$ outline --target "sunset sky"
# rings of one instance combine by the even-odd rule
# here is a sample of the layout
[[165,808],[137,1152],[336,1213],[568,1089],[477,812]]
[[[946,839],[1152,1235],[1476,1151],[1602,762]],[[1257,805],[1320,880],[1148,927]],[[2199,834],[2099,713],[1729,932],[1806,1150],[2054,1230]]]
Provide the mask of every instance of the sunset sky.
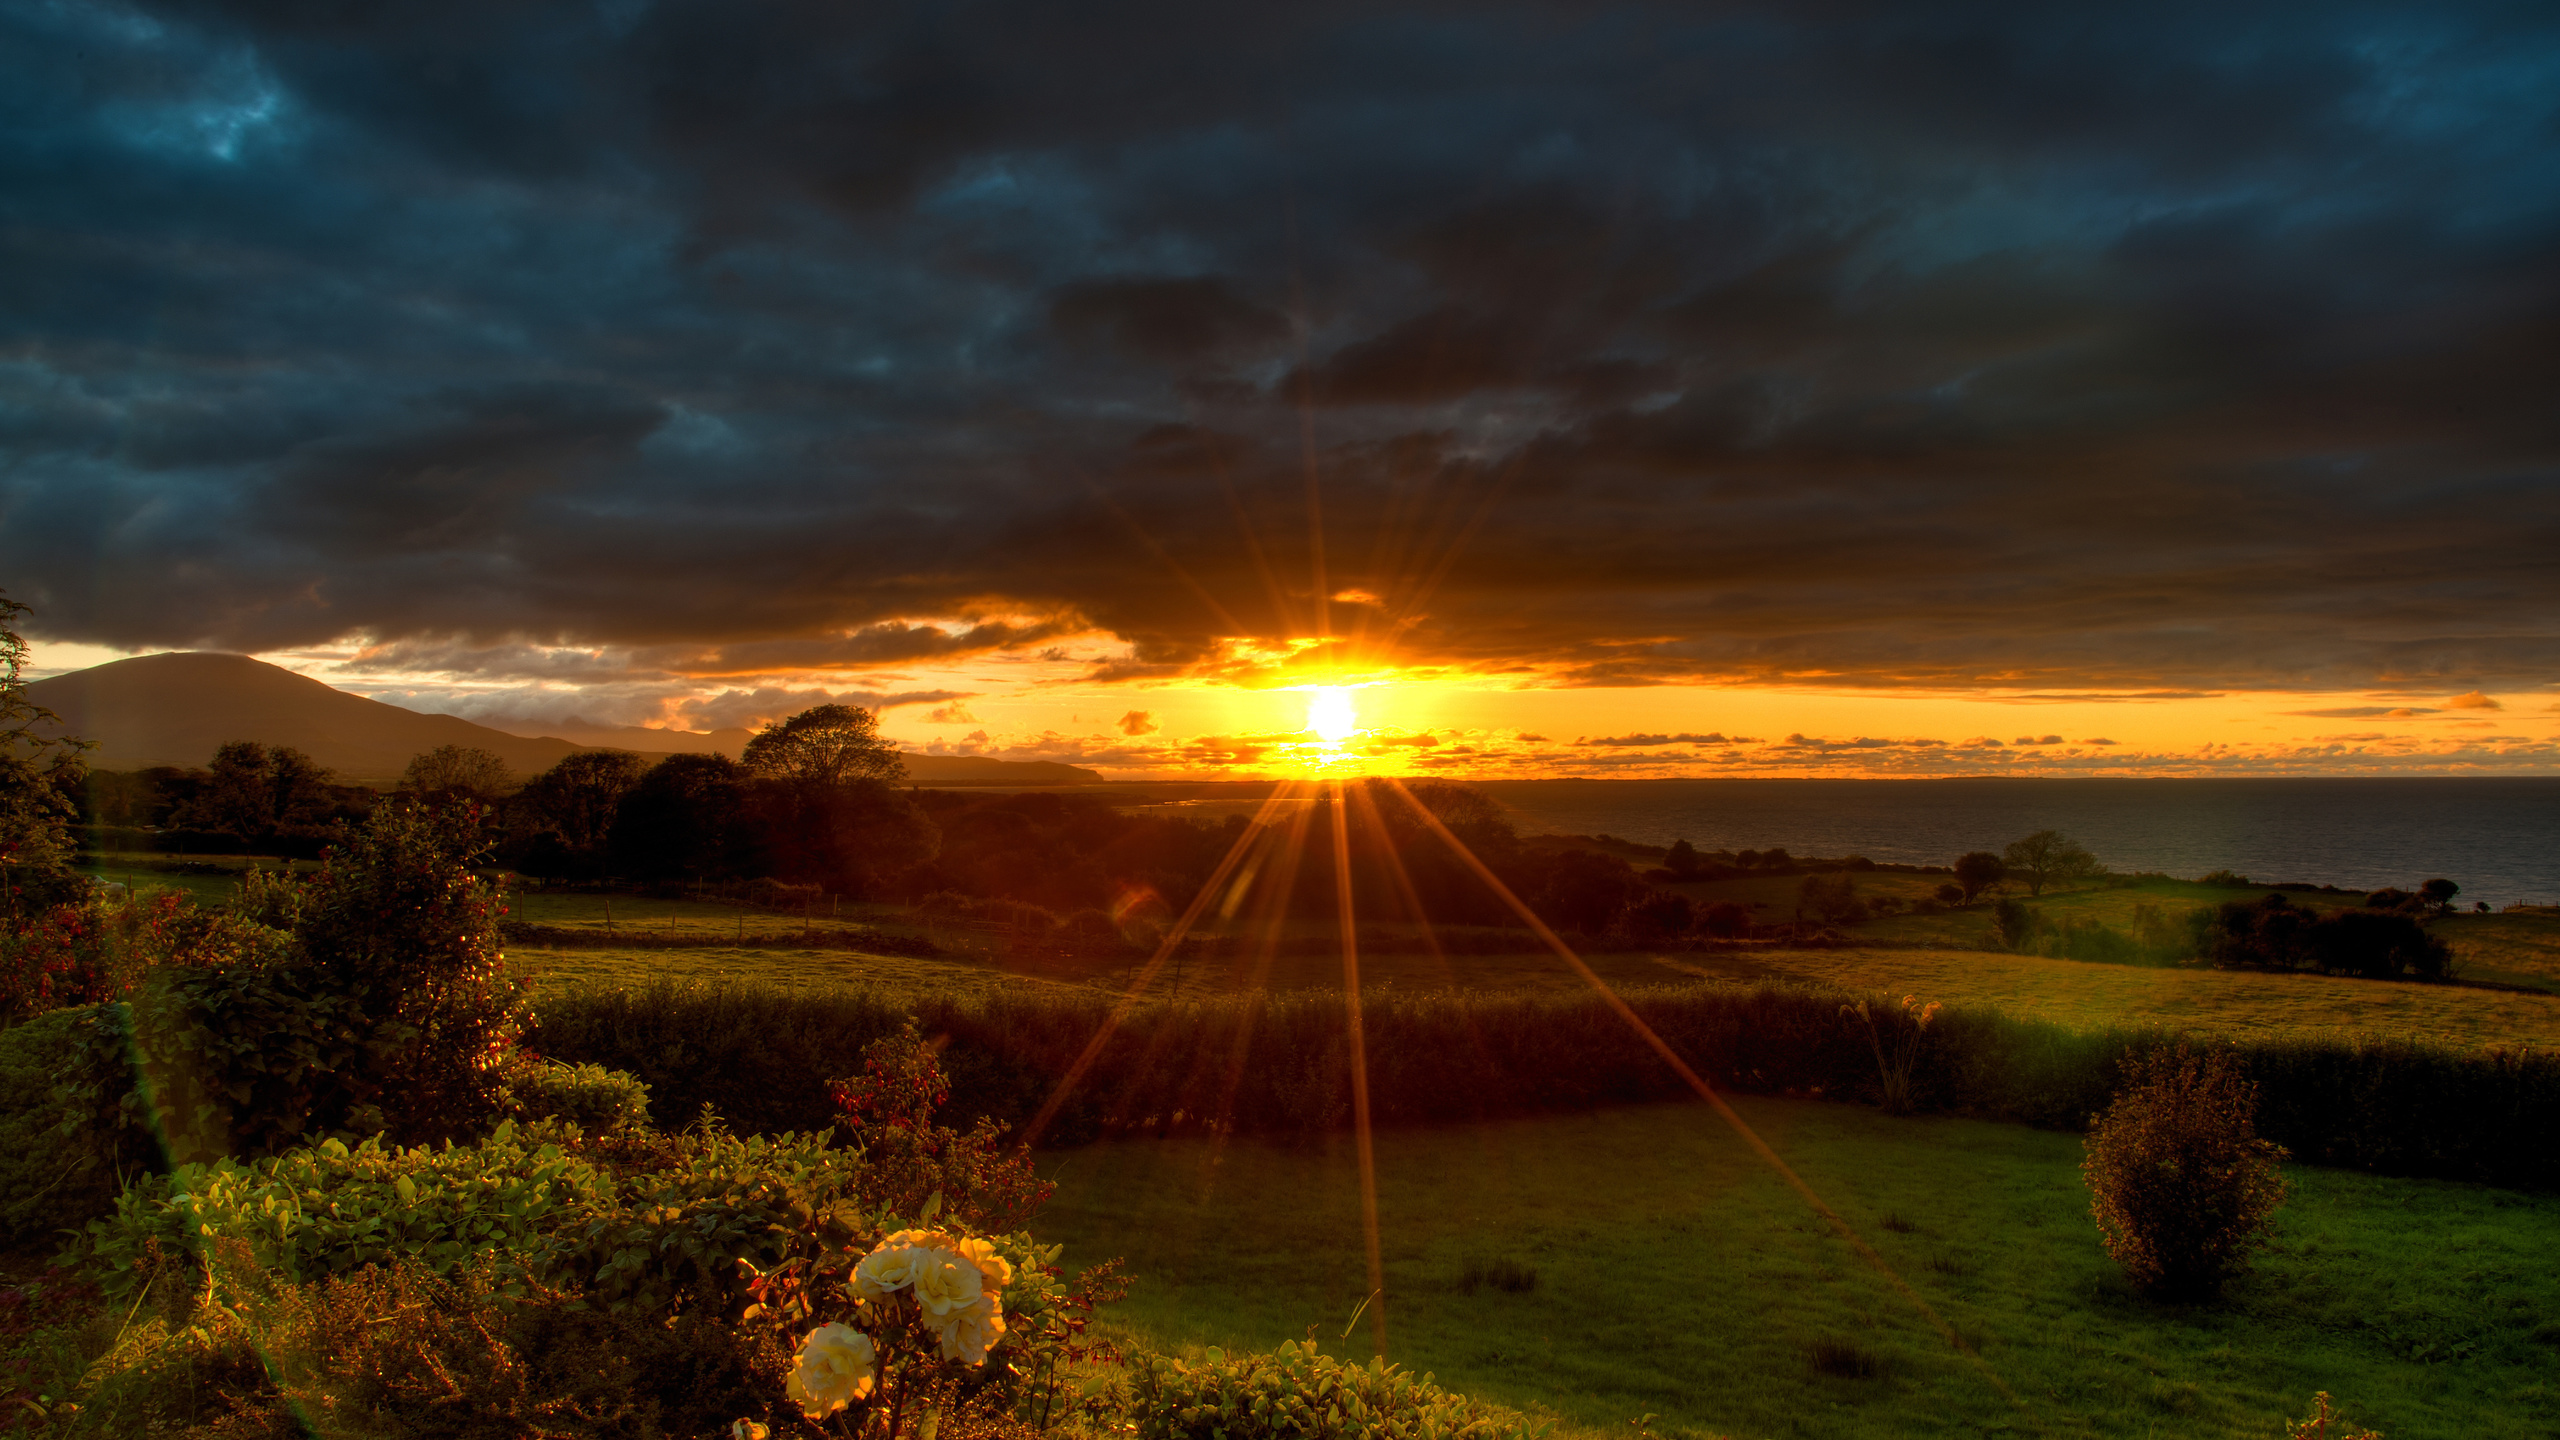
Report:
[[[29,604],[44,672],[172,647],[242,650],[396,703],[487,718],[726,728],[847,699],[911,747],[1094,764],[1120,775],[1283,774],[1311,763],[1476,775],[2560,772],[2560,11],[2548,6],[1921,5],[849,5],[837,1],[97,5],[0,0],[0,587]],[[1331,751],[1306,733],[1313,687],[1346,687],[1359,730]]]

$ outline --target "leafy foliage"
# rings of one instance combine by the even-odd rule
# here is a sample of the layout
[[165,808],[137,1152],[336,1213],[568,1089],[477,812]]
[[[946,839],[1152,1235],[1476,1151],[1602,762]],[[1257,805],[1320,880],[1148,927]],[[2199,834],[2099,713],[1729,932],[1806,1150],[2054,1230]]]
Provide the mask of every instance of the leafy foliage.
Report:
[[396,1139],[438,1138],[464,1132],[495,1111],[502,1087],[496,1071],[518,1037],[524,1004],[520,987],[505,971],[498,923],[504,911],[499,888],[469,868],[484,848],[477,808],[461,804],[434,810],[386,804],[309,879],[295,936],[300,952],[296,982],[308,995],[345,1001],[364,1017],[363,1068],[352,1083],[377,1097],[382,1120]]
[[22,673],[29,649],[14,627],[29,609],[0,591],[0,884],[11,919],[63,897],[81,882],[67,870],[74,849],[68,828],[78,817],[78,799],[85,785],[85,769],[78,757],[90,742],[48,733],[61,722],[56,714],[26,698]]
[[1212,1348],[1196,1361],[1162,1356],[1139,1357],[1101,1406],[1109,1417],[1133,1429],[1138,1440],[1451,1440],[1540,1440],[1552,1425],[1441,1390],[1429,1374],[1418,1377],[1378,1359],[1363,1368],[1323,1355],[1313,1343],[1288,1342],[1267,1354],[1229,1354]]
[[177,892],[161,891],[118,898],[95,891],[50,907],[0,931],[0,1023],[56,1008],[95,1004],[129,997],[153,969],[166,966],[199,967],[251,957],[272,958],[283,951],[283,936],[224,911],[196,908]]
[[[1101,1026],[1109,998],[1056,991],[963,997],[673,983],[569,992],[546,999],[529,1043],[546,1055],[625,1069],[647,1083],[660,1114],[686,1118],[708,1101],[745,1131],[807,1130],[832,1124],[839,1112],[823,1076],[842,1073],[848,1054],[913,1019],[951,1081],[951,1114],[1021,1125],[1037,1113]],[[2309,1162],[2532,1188],[2560,1188],[2560,1149],[2515,1144],[2514,1136],[2560,1129],[2560,1058],[2537,1050],[2459,1051],[2415,1041],[2268,1034],[2239,1048],[2262,1091],[2264,1132]],[[1286,994],[1138,1007],[1125,1015],[1041,1138],[1064,1145],[1097,1135],[1177,1131],[1307,1133],[1347,1124],[1348,1051],[1343,1008],[1334,995]],[[1382,1124],[1448,1123],[1689,1096],[1686,1086],[1604,1001],[1584,994],[1381,992],[1365,1008],[1373,1111]],[[2110,1103],[2127,1059],[2168,1043],[2157,1030],[2080,1029],[1973,1008],[1949,1008],[1934,1025],[1911,1074],[1914,1108],[2078,1130]],[[1739,1093],[1871,1095],[1877,1064],[1862,1034],[1841,1025],[1838,991],[1773,984],[1702,984],[1619,991],[1630,1008],[1709,1080]]]
[[936,1111],[948,1100],[950,1088],[933,1049],[921,1042],[912,1020],[899,1031],[865,1047],[863,1073],[833,1087],[843,1126],[863,1144],[879,1178],[875,1196],[895,1213],[919,1213],[929,1200],[975,1227],[1003,1231],[1027,1222],[1055,1189],[1038,1177],[1026,1147],[1002,1143],[1003,1127],[988,1117],[964,1135],[936,1122]]
[[2401,909],[2339,909],[2324,914],[2292,904],[2284,894],[2272,891],[2254,903],[2228,902],[2192,915],[2195,952],[2216,966],[2227,968],[2310,969],[2377,979],[2412,975],[2421,979],[2444,979],[2451,973],[2453,963],[2449,946],[2428,932],[2417,914]]
[[807,709],[782,721],[765,726],[745,747],[740,758],[750,773],[821,786],[833,786],[865,781],[895,783],[907,775],[894,744],[879,736],[875,712],[855,706],[828,704]]
[[586,1129],[607,1131],[649,1124],[648,1086],[630,1074],[593,1064],[571,1064],[527,1058],[503,1071],[507,1094],[504,1108],[519,1119],[558,1119]]
[[2126,1087],[2087,1133],[2084,1173],[2104,1245],[2139,1289],[2168,1299],[2210,1298],[2242,1268],[2285,1195],[2280,1148],[2257,1137],[2254,1120],[2258,1094],[2230,1054],[2218,1052],[2197,1053],[2183,1045],[2141,1057],[2128,1066]]

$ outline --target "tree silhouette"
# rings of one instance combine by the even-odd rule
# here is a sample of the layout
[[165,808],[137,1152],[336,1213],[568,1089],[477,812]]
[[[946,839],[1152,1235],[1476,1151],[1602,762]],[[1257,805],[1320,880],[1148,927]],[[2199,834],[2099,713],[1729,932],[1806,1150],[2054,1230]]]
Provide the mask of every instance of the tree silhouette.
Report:
[[2031,896],[2039,896],[2045,884],[2058,880],[2083,878],[2099,871],[2099,863],[2091,852],[2058,831],[2042,830],[2007,845],[2001,860],[2008,874],[2022,878],[2028,883]]
[[218,747],[207,777],[194,796],[172,816],[182,825],[249,838],[265,838],[289,831],[319,826],[331,813],[330,773],[301,751],[280,745],[271,749],[252,741],[233,741]]
[[547,867],[534,873],[588,874],[601,870],[610,833],[623,800],[641,780],[646,767],[636,755],[618,749],[575,752],[527,784],[514,801],[523,830],[535,837],[528,853],[532,862]]
[[412,758],[403,775],[401,791],[429,802],[468,800],[488,804],[515,787],[515,777],[502,757],[483,749],[448,744]]
[[1975,851],[1961,856],[1954,865],[1955,882],[1960,892],[1960,903],[1969,904],[1983,891],[2004,878],[2005,866],[2002,857],[1985,851]]
[[807,709],[779,723],[768,725],[747,743],[741,758],[747,770],[758,776],[826,786],[865,781],[895,783],[906,779],[906,768],[894,745],[878,735],[876,715],[859,707],[831,704]]

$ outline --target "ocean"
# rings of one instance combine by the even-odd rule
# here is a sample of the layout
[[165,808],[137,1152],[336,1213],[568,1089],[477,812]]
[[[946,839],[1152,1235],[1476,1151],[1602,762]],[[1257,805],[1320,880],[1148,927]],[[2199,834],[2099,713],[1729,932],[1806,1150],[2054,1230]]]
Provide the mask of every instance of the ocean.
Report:
[[1744,779],[1492,781],[1476,785],[1510,809],[1522,833],[1606,834],[1654,845],[1685,838],[1702,850],[1782,847],[1799,856],[1863,855],[1877,861],[1946,864],[1967,850],[1993,850],[2037,829],[2057,829],[2086,845],[2113,871],[2154,871],[2189,878],[2225,869],[2263,881],[2301,881],[2357,888],[2414,884],[2439,875],[2459,882],[2462,901],[2560,903],[2560,778],[2036,779],[1989,778],[1933,780]]

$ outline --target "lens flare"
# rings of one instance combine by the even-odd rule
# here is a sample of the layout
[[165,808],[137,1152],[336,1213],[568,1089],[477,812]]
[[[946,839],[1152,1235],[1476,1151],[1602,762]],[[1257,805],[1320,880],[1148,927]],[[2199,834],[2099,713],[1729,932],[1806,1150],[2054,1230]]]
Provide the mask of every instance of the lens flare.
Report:
[[1352,699],[1348,690],[1340,687],[1321,687],[1313,691],[1309,704],[1308,728],[1329,745],[1338,745],[1354,733],[1356,720]]

